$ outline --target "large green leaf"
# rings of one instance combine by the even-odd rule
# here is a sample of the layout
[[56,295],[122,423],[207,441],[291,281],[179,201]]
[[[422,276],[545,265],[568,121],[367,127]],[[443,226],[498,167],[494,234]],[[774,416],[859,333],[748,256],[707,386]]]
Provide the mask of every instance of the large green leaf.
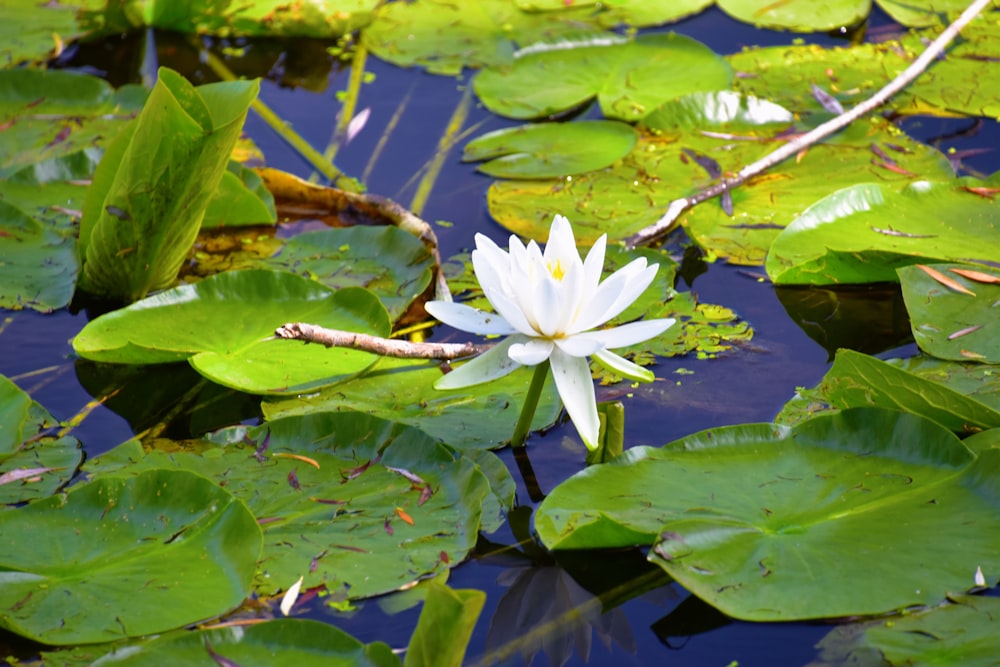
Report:
[[588,120],[569,123],[536,124],[498,130],[476,138],[465,146],[462,161],[488,161],[478,167],[479,171],[500,178],[547,178],[577,174],[604,168],[628,154],[637,140],[637,135],[630,125],[616,121]]
[[413,428],[358,413],[319,413],[277,420],[256,428],[237,427],[217,433],[210,441],[195,443],[185,451],[153,450],[145,454],[133,440],[87,464],[90,473],[129,472],[165,467],[196,471],[211,478],[247,504],[264,529],[264,551],[255,582],[260,593],[273,596],[304,576],[304,587],[325,586],[338,600],[367,597],[395,590],[461,562],[476,543],[483,507],[492,490],[476,464]]
[[638,27],[653,26],[673,22],[697,13],[713,4],[713,0],[575,0],[571,3],[564,0],[515,0],[518,7],[526,11],[551,11],[565,10],[569,7],[576,9],[585,8],[591,11],[600,25],[612,28],[623,24]]
[[[925,268],[944,278],[945,284],[919,266],[910,266],[898,270],[899,277],[915,340],[924,352],[943,359],[980,361],[1000,365],[1000,271],[959,264],[930,264]],[[1000,253],[1000,241],[996,247]],[[1000,224],[995,230],[1000,233]],[[1000,257],[997,253],[992,259]]]
[[932,422],[913,415],[873,408],[861,408],[815,418],[792,429],[763,423],[719,428],[688,436],[662,448],[633,448],[611,463],[587,468],[553,490],[537,511],[536,530],[549,548],[618,547],[656,543],[650,557],[691,592],[734,618],[765,621],[875,614],[911,606],[942,602],[948,593],[968,589],[977,566],[993,581],[1000,572],[1000,451],[988,450],[976,457],[951,433]]
[[45,432],[56,424],[56,420],[44,409],[6,377],[0,376],[0,505],[18,503],[50,496],[71,479],[82,460],[82,451],[76,438],[51,436]]
[[[432,386],[443,374],[438,363],[420,360],[382,358],[374,367],[353,380],[308,396],[265,401],[262,406],[265,417],[271,419],[320,411],[356,410],[413,426],[458,449],[482,449],[499,447],[510,440],[531,379],[532,370],[524,368],[496,381],[449,391],[438,391]],[[533,429],[541,429],[555,422],[561,410],[561,404],[553,382],[547,382],[534,417]]]
[[251,625],[171,634],[137,645],[126,646],[101,656],[94,664],[122,667],[142,667],[155,664],[159,667],[212,667],[239,665],[261,667],[281,667],[292,665],[299,667],[398,667],[399,661],[388,645],[381,642],[365,644],[335,627],[317,620],[301,619],[278,619]]
[[727,87],[733,74],[724,60],[698,41],[675,33],[642,35],[631,41],[605,34],[582,40],[573,48],[567,48],[567,44],[540,45],[519,53],[511,66],[483,70],[474,78],[475,91],[486,107],[498,114],[519,119],[541,118],[577,107],[596,96],[605,117],[633,120],[643,117],[664,102],[693,92],[719,90]]
[[327,229],[300,234],[286,242],[276,256],[252,264],[276,268],[309,276],[332,289],[339,289],[351,286],[364,287],[376,295],[386,307],[391,320],[395,322],[404,314],[411,303],[426,290],[432,280],[434,261],[430,252],[415,235],[393,225],[381,225]]
[[1000,214],[992,202],[970,191],[974,181],[962,183],[917,181],[902,189],[879,183],[864,183],[843,188],[818,201],[791,222],[772,244],[766,262],[767,275],[777,284],[846,284],[897,281],[896,269],[910,264],[940,261],[990,262],[1000,256]]
[[87,30],[80,24],[79,11],[85,6],[103,7],[105,0],[81,0],[52,3],[40,3],[33,0],[0,0],[0,11],[5,19],[0,22],[0,67],[6,69],[28,61],[44,61],[59,54],[65,44],[85,34]]
[[838,351],[833,365],[818,385],[811,389],[800,389],[796,397],[787,403],[774,421],[791,425],[818,412],[866,406],[875,406],[905,411],[928,418],[959,434],[966,434],[1000,426],[1000,376],[981,364],[945,361],[921,355],[907,359],[891,359],[884,361],[847,349]]
[[1000,652],[1000,598],[956,594],[948,597],[952,603],[899,617],[895,616],[860,627],[854,624],[839,626],[823,638],[817,646],[820,651],[819,659],[811,664],[817,667],[848,665],[859,667],[876,667],[912,665],[960,665],[964,667],[994,667]]
[[221,82],[195,88],[172,69],[160,68],[158,80],[141,113],[112,141],[99,165],[85,201],[80,231],[82,265],[81,287],[100,296],[130,302],[143,298],[148,292],[169,286],[176,278],[179,269],[198,232],[209,201],[220,182],[251,102],[257,96],[258,81]]
[[103,642],[160,632],[217,616],[239,605],[249,593],[254,569],[261,550],[261,531],[247,507],[225,490],[199,475],[183,471],[149,470],[132,477],[109,476],[75,487],[67,494],[40,500],[21,508],[0,513],[0,581],[0,627],[40,642],[57,645]]
[[123,309],[106,314],[88,323],[73,341],[74,348],[83,358],[112,363],[146,364],[188,360],[197,371],[221,385],[252,393],[272,394],[297,393],[329,385],[356,374],[376,361],[374,354],[342,348],[333,349],[272,338],[275,328],[289,321],[304,321],[325,327],[383,336],[388,335],[390,325],[384,308],[375,296],[361,288],[346,288],[335,292],[320,284],[293,274],[263,270],[249,270],[219,274],[192,285],[184,285],[158,294]]

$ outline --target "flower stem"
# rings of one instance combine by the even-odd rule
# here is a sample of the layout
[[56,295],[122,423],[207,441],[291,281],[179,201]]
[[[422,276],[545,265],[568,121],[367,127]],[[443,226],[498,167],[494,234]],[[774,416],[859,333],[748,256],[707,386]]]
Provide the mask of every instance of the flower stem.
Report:
[[550,365],[548,359],[536,366],[525,400],[522,410],[517,422],[511,441],[512,447],[524,447],[544,384],[549,372]]

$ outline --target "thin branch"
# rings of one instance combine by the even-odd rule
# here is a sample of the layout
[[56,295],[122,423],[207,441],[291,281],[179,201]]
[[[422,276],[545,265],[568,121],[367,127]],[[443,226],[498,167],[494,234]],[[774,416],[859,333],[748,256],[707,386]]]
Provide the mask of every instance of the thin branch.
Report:
[[433,343],[417,343],[401,340],[390,339],[359,333],[325,328],[305,323],[288,323],[275,330],[275,337],[285,339],[317,343],[330,347],[343,347],[371,352],[383,356],[403,358],[415,358],[449,360],[479,355],[493,346],[488,344],[478,345],[470,342],[459,344]]
[[647,244],[666,234],[675,227],[681,214],[693,206],[743,184],[752,177],[770,168],[845,127],[869,112],[884,104],[888,99],[911,83],[938,57],[963,28],[983,10],[993,0],[974,0],[951,25],[929,44],[922,54],[908,67],[894,79],[868,99],[842,114],[818,126],[811,131],[791,141],[759,160],[745,167],[735,176],[721,181],[690,197],[677,199],[670,203],[666,212],[658,221],[625,240],[628,249]]

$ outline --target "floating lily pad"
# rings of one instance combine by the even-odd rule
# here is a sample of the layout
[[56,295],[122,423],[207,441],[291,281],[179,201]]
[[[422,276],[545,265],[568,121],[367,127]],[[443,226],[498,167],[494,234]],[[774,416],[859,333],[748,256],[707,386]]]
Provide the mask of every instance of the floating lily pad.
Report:
[[[115,136],[142,105],[144,94],[138,94],[136,86],[126,86],[116,93],[107,82],[96,77],[67,71],[20,68],[0,70],[0,123],[5,129],[0,134],[0,178],[9,176],[25,167],[90,148],[98,141]],[[3,26],[14,25],[6,15]]]
[[273,596],[304,576],[304,588],[323,585],[338,599],[367,597],[396,590],[461,562],[476,542],[484,505],[491,493],[490,485],[476,464],[413,428],[358,413],[318,413],[276,420],[258,428],[235,427],[218,433],[186,451],[153,450],[145,454],[134,440],[86,465],[91,474],[135,472],[160,467],[195,471],[214,480],[247,504],[264,530],[264,550],[255,583],[260,593]]
[[303,321],[325,327],[381,336],[388,335],[390,325],[384,308],[375,296],[360,288],[346,288],[335,292],[320,284],[293,274],[262,270],[248,270],[219,274],[192,285],[186,285],[159,293],[126,308],[105,314],[87,324],[73,342],[74,348],[83,358],[110,363],[146,364],[188,360],[197,371],[219,384],[246,392],[266,394],[299,393],[329,385],[355,375],[372,364],[378,358],[372,353],[272,339],[275,328],[289,321]]
[[993,597],[955,594],[949,597],[950,604],[872,623],[860,628],[855,625],[845,625],[837,627],[821,640],[817,647],[820,653],[815,665],[854,665],[858,667],[883,667],[887,665],[960,665],[964,667],[993,667],[1000,652],[1000,599]]
[[[656,126],[644,121],[652,134],[644,134],[630,154],[610,168],[557,181],[498,181],[490,186],[487,196],[490,213],[503,226],[520,235],[544,241],[552,215],[559,213],[571,218],[580,243],[591,243],[604,231],[613,239],[624,239],[660,218],[670,201],[710,185],[716,178],[700,163],[715,164],[719,173],[735,172],[773,150],[775,137],[789,126],[774,124],[772,113],[758,116],[767,123],[748,128],[749,115],[737,110],[733,112],[705,114],[703,125],[694,123],[682,106],[674,113],[655,116]],[[717,200],[704,202],[681,217],[691,236],[708,252],[737,264],[762,264],[772,242],[786,225],[830,192],[831,188],[852,186],[862,179],[904,183],[917,178],[951,178],[953,171],[941,153],[912,140],[881,119],[861,120],[830,141],[813,147],[798,159],[787,161],[731,192],[734,206],[733,216],[727,214]],[[712,118],[736,114],[733,126],[713,124]],[[729,102],[720,97],[716,104],[728,109]],[[879,152],[889,155],[892,165],[879,158]],[[705,136],[706,129],[716,136]]]
[[591,467],[556,487],[539,507],[535,526],[542,540],[549,548],[600,548],[655,544],[650,557],[687,589],[733,618],[767,621],[877,614],[911,606],[941,603],[950,592],[971,588],[971,575],[979,566],[991,582],[1000,574],[1000,498],[994,481],[1000,470],[1000,451],[983,451],[977,458],[952,433],[921,417],[873,408],[861,408],[815,418],[793,428],[760,424],[716,428],[678,440],[660,449],[639,446],[607,464]]
[[587,7],[559,12],[532,13],[521,11],[509,0],[478,0],[474,3],[456,4],[447,0],[422,0],[418,2],[384,3],[376,11],[373,23],[362,32],[362,43],[379,58],[403,67],[420,65],[437,74],[458,74],[465,67],[508,64],[512,62],[517,45],[524,46],[544,40],[556,40],[568,36],[579,36],[582,31],[597,33],[596,21],[588,18],[592,12]]
[[55,645],[104,642],[156,633],[215,617],[241,604],[249,592],[255,566],[261,550],[261,532],[251,512],[228,492],[199,475],[184,471],[148,470],[132,477],[109,476],[76,486],[65,495],[43,499],[17,509],[0,513],[0,569],[4,583],[0,590],[0,627],[39,642]]
[[828,31],[855,25],[867,17],[871,9],[871,0],[841,0],[824,3],[821,8],[813,4],[791,2],[761,3],[756,0],[718,0],[718,7],[737,20],[763,28],[806,32],[821,31]]
[[487,108],[503,116],[522,119],[540,118],[572,109],[596,97],[606,117],[633,120],[643,117],[664,102],[693,92],[727,89],[733,73],[724,60],[698,41],[675,33],[658,34],[654,33],[627,40],[607,34],[581,40],[568,49],[568,44],[538,45],[519,53],[511,66],[482,70],[473,81],[475,91]]
[[100,658],[95,664],[111,664],[122,667],[140,667],[153,664],[163,667],[218,667],[222,665],[255,665],[262,667],[293,665],[300,667],[398,667],[399,661],[389,646],[381,642],[365,644],[332,625],[311,619],[275,619],[267,622],[244,626],[170,634],[141,644],[116,649]]
[[478,166],[478,170],[497,178],[546,178],[577,174],[604,168],[627,155],[637,141],[637,134],[631,126],[621,122],[593,120],[567,123],[528,125],[500,130],[478,137],[465,146],[462,159],[467,162],[489,160]]
[[[951,264],[930,264],[924,267],[911,265],[898,271],[907,310],[910,314],[914,338],[923,351],[941,359],[978,361],[1000,365],[1000,271],[967,265]],[[1000,233],[1000,216],[994,230]]]
[[0,201],[0,252],[5,258],[0,264],[0,307],[17,310],[27,307],[43,312],[49,312],[66,306],[72,297],[78,270],[76,247],[73,239],[45,227],[22,210],[4,201]]
[[57,420],[6,377],[0,376],[0,505],[19,503],[50,496],[70,480],[83,459],[80,444],[76,438],[44,435],[45,430],[57,425]]
[[[318,411],[356,410],[413,426],[457,449],[483,449],[500,447],[510,440],[532,376],[532,370],[524,367],[501,379],[482,384],[449,391],[437,391],[433,386],[443,373],[437,362],[389,358],[383,358],[367,372],[351,381],[308,396],[264,401],[262,406],[265,417],[271,419],[293,415],[303,415]],[[543,428],[555,422],[561,410],[561,404],[553,382],[547,382],[533,420],[533,429]]]
[[787,404],[776,418],[777,423],[794,424],[818,412],[866,406],[874,406],[905,411],[928,418],[957,433],[964,434],[1000,426],[1000,375],[978,364],[949,362],[921,356],[908,359],[882,360],[847,349],[838,351],[834,363],[817,387],[799,392],[798,396]]
[[395,322],[405,313],[410,304],[429,287],[433,275],[434,259],[422,242],[414,235],[395,226],[385,225],[374,227],[362,226],[322,230],[300,234],[287,241],[276,256],[255,264],[306,275],[333,289],[353,286],[366,288],[380,299],[388,311],[391,320]]
[[592,12],[595,20],[602,26],[613,27],[624,25],[639,27],[648,27],[673,22],[697,13],[713,4],[713,0],[575,0],[569,4],[564,0],[515,0],[518,7],[528,12],[564,10],[568,7],[579,9],[586,8]]
[[879,183],[864,183],[843,188],[817,202],[802,213],[774,240],[765,264],[769,277],[777,284],[847,284],[897,281],[896,269],[913,264],[939,261],[990,262],[1000,256],[1000,214],[992,201],[970,191],[973,181],[958,185],[948,182],[917,181],[902,189]]

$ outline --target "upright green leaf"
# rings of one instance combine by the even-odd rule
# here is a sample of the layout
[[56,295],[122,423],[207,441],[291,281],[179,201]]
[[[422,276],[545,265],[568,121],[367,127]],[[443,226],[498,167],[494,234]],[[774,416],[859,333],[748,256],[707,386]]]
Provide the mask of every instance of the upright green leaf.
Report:
[[83,267],[80,285],[87,291],[109,298],[133,303],[151,291],[171,285],[200,228],[208,203],[220,182],[249,107],[258,90],[258,81],[217,82],[196,88],[170,69],[160,68],[158,81],[139,116],[111,143],[96,172],[84,206],[80,234]]
[[453,590],[444,585],[431,582],[429,586],[423,608],[406,653],[403,667],[423,667],[433,665],[437,667],[461,667],[469,639],[486,599],[486,593],[479,590]]

